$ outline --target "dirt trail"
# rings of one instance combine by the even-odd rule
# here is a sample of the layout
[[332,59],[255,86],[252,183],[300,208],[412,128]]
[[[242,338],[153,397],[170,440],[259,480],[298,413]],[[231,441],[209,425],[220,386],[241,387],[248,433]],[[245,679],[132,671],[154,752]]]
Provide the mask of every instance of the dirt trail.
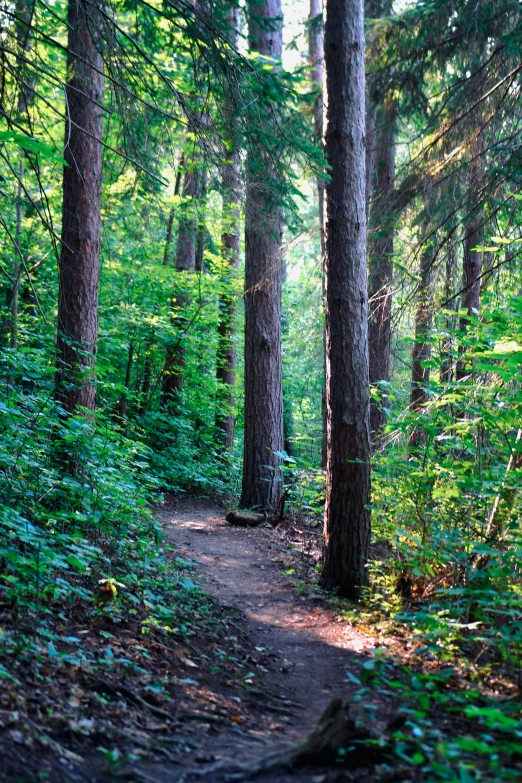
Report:
[[[259,738],[266,744],[266,753],[283,743],[299,741],[305,737],[333,696],[349,698],[351,687],[345,671],[354,668],[372,654],[375,639],[335,619],[320,599],[299,596],[283,571],[281,544],[278,535],[267,526],[251,529],[231,527],[225,520],[223,510],[186,500],[181,503],[172,502],[162,509],[160,516],[168,539],[184,556],[196,560],[205,589],[223,605],[234,607],[240,612],[241,622],[254,649],[261,651],[267,663],[264,681],[276,699],[287,700],[284,708],[273,707],[276,702],[260,702],[254,718],[260,731],[247,734],[243,741],[225,748],[225,755],[235,758],[252,758],[260,755]],[[217,748],[223,756],[224,737],[219,735],[202,742],[210,759]],[[292,780],[314,780],[314,774],[294,773]],[[261,779],[283,781],[291,778],[285,775]]]

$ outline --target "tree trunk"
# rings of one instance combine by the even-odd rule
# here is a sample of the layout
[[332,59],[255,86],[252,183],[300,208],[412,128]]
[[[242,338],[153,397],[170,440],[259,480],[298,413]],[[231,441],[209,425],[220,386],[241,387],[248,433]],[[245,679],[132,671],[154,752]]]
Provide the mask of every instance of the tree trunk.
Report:
[[134,355],[134,343],[131,341],[128,346],[128,350],[124,386],[125,390],[122,394],[116,406],[115,413],[116,422],[121,426],[122,430],[126,433],[127,429],[127,424],[126,422],[128,410],[128,399]]
[[[311,82],[316,95],[313,106],[314,140],[319,146],[323,147],[323,133],[324,111],[323,92],[324,68],[323,6],[321,0],[310,0],[310,10],[308,35],[309,53],[309,59],[311,70]],[[324,180],[318,176],[316,180],[321,247],[321,254],[324,258]]]
[[[221,442],[227,452],[233,448],[235,419],[233,411],[236,363],[236,293],[234,284],[237,278],[239,264],[240,242],[240,175],[239,152],[237,148],[235,123],[232,116],[228,116],[230,148],[227,152],[227,161],[222,168],[223,204],[222,256],[228,267],[224,274],[222,291],[219,297],[218,308],[218,340],[216,373],[217,387],[216,427]],[[231,45],[237,45],[239,23],[239,8],[231,4],[227,14],[227,30]]]
[[[35,81],[35,72],[28,67],[25,60],[30,49],[31,29],[32,16],[34,12],[34,4],[29,0],[16,0],[15,7],[16,19],[15,23],[16,49],[18,55],[17,62],[18,91],[17,108],[19,121],[23,121],[23,116],[27,111],[34,98],[33,86]],[[13,278],[14,282],[9,297],[9,304],[11,320],[9,325],[10,335],[10,347],[15,352],[18,346],[18,317],[20,293],[20,283],[22,272],[22,250],[23,188],[24,170],[22,151],[18,169],[16,206],[15,208],[16,224],[14,242],[15,261],[13,267]],[[12,387],[15,378],[10,374],[8,378],[8,385]]]
[[[308,36],[309,52],[309,61],[311,68],[311,79],[313,88],[317,93],[313,107],[314,137],[315,143],[323,147],[324,123],[324,102],[323,95],[324,73],[324,38],[323,5],[322,0],[310,0],[310,8]],[[321,262],[323,270],[323,302],[324,300],[324,262],[325,244],[324,221],[324,196],[325,182],[320,176],[316,179],[319,221]],[[326,347],[325,340],[323,337],[323,377],[322,406],[321,414],[322,420],[321,467],[326,469],[326,364],[325,357]]]
[[20,280],[22,268],[21,261],[21,243],[23,208],[23,184],[24,168],[21,161],[19,165],[18,175],[16,209],[15,249],[15,262],[13,268],[13,275],[14,283],[11,294],[11,312],[10,335],[10,346],[13,351],[16,351],[18,344],[18,316],[19,302]]
[[[373,158],[374,173],[370,225],[369,248],[369,307],[370,311],[369,328],[369,341],[370,383],[376,385],[389,382],[390,373],[391,321],[393,282],[394,217],[390,213],[391,206],[390,199],[394,187],[395,167],[395,128],[396,108],[394,102],[388,101],[376,111],[375,146]],[[370,417],[371,432],[378,433],[386,422],[385,408],[387,400],[386,388],[381,385],[380,402],[372,399]]]
[[[163,260],[163,265],[169,265],[170,250],[172,242],[173,227],[175,216],[175,208],[174,206],[170,208],[167,226],[166,237]],[[177,171],[175,183],[174,196],[178,196],[180,188],[182,171],[183,159],[182,159]]]
[[[458,307],[456,292],[457,286],[457,249],[455,241],[451,240],[447,250],[445,268],[444,301],[444,309],[455,312]],[[454,333],[456,329],[456,316],[448,313],[445,316],[445,327],[446,335],[443,341],[441,361],[440,378],[442,383],[448,383],[452,381],[453,373]]]
[[[433,298],[434,266],[431,242],[427,242],[422,248],[420,257],[419,282],[415,320],[415,335],[412,353],[412,380],[410,406],[412,411],[421,411],[428,399],[426,389],[429,383],[430,375],[430,368],[422,365],[429,360],[431,355],[431,345],[428,338],[432,326],[433,314]],[[421,445],[425,438],[425,431],[421,428],[415,428],[410,437],[410,445],[414,447]]]
[[[182,194],[185,201],[182,207],[179,223],[175,266],[179,272],[194,272],[196,264],[199,211],[203,178],[201,153],[196,147],[187,165],[184,177]],[[187,322],[186,316],[181,314],[190,305],[190,297],[182,291],[172,296],[172,327],[173,337],[171,343],[167,347],[162,378],[162,390],[160,406],[164,408],[172,404],[177,409],[181,397],[186,358],[185,354],[184,333]]]
[[[482,129],[472,140],[471,149],[471,159],[468,167],[467,180],[468,202],[468,218],[464,229],[463,252],[463,275],[461,308],[467,311],[467,315],[460,319],[460,334],[465,336],[470,316],[478,314],[480,310],[481,279],[483,258],[482,253],[474,248],[483,244],[484,209],[479,192],[484,176],[484,150],[485,142],[484,133]],[[470,373],[465,361],[461,358],[457,365],[457,380],[461,380]]]
[[[294,424],[292,400],[288,391],[283,364],[283,449],[288,456],[294,457],[294,447],[295,429]],[[289,329],[288,314],[282,306],[281,328],[282,332],[282,341],[283,343],[288,339]],[[282,288],[287,284],[287,268],[286,259],[282,257]]]
[[[467,311],[467,316],[463,316],[460,320],[459,331],[463,337],[468,330],[469,316],[476,315],[480,310],[480,287],[482,271],[482,251],[473,249],[483,243],[484,233],[484,208],[479,195],[479,191],[484,175],[484,133],[481,129],[474,137],[471,143],[471,159],[468,166],[467,186],[468,194],[468,216],[464,231],[462,266],[462,309]],[[457,380],[460,381],[468,375],[470,371],[462,355],[466,349],[461,347],[461,356],[457,364]]]
[[331,178],[326,187],[326,335],[328,446],[324,532],[324,558],[321,583],[326,589],[337,589],[344,596],[355,597],[368,582],[367,563],[370,534],[370,463],[368,319],[366,249],[365,169],[365,58],[363,0],[326,0],[325,53],[327,81],[327,113],[326,152]]
[[471,150],[472,160],[469,165],[467,180],[467,187],[469,196],[470,214],[465,228],[464,239],[462,307],[467,310],[469,315],[480,312],[480,300],[482,265],[482,252],[473,249],[483,243],[483,233],[484,213],[482,204],[479,199],[479,192],[484,173],[484,135],[481,131],[474,139]]
[[201,163],[198,155],[196,159],[185,173],[182,195],[186,200],[182,208],[179,222],[178,237],[176,252],[176,270],[194,271],[196,258],[198,224],[199,220],[199,202],[201,195],[202,178]]
[[94,382],[94,367],[97,345],[99,263],[100,247],[100,221],[102,170],[102,148],[101,141],[103,120],[100,105],[103,98],[103,58],[101,52],[101,14],[96,0],[87,7],[82,0],[68,0],[68,39],[66,92],[68,116],[66,125],[64,157],[68,165],[64,167],[63,185],[62,240],[59,274],[57,355],[57,397],[70,414],[80,406],[91,411],[95,410],[96,390]]
[[[283,415],[281,337],[282,210],[278,203],[276,177],[270,155],[266,152],[257,153],[259,148],[250,147],[247,162],[245,247],[245,420],[243,477],[240,505],[247,508],[255,507],[266,511],[277,507],[281,494],[281,485],[278,453],[283,450]],[[260,3],[249,0],[248,11],[250,49],[279,61],[282,55],[282,13],[280,0],[264,0]],[[274,116],[276,111],[275,105],[271,111]]]
[[199,273],[204,272],[204,255],[208,237],[205,220],[207,193],[207,172],[204,168],[201,173],[201,189],[198,208],[198,218],[196,242],[195,271]]
[[154,342],[154,333],[147,342],[145,350],[145,357],[143,379],[141,390],[141,399],[139,412],[143,417],[147,412],[150,401],[149,396],[151,388],[152,376],[152,357]]

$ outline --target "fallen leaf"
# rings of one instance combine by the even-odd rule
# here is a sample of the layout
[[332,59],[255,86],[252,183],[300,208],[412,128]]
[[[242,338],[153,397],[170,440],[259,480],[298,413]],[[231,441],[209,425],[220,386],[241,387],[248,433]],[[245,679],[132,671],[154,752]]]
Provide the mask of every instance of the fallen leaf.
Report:
[[186,665],[193,668],[199,668],[198,664],[187,658],[180,656],[180,661],[184,663]]

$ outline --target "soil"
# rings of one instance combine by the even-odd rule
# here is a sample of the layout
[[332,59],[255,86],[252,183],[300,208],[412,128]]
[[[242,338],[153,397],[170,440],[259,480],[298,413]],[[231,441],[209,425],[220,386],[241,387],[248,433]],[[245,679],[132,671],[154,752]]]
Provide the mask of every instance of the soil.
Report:
[[[355,671],[374,651],[376,638],[337,619],[318,594],[300,595],[284,570],[290,570],[283,557],[281,535],[267,524],[255,528],[233,527],[226,522],[224,510],[196,501],[172,499],[159,513],[168,540],[186,557],[195,561],[205,589],[224,607],[233,607],[238,611],[241,627],[254,652],[262,656],[263,664],[254,668],[251,687],[242,698],[246,710],[240,735],[225,730],[202,733],[198,760],[215,762],[226,757],[235,762],[245,763],[278,749],[305,740],[333,696],[349,701],[353,688],[346,675],[347,670]],[[258,780],[282,783],[289,780],[312,781],[364,779],[343,771],[298,770],[291,774],[267,774],[259,776]],[[171,781],[192,779],[185,768],[169,775]],[[210,773],[210,779],[218,780],[217,774]]]
[[[318,533],[288,522],[274,529],[266,522],[256,528],[234,527],[225,521],[225,510],[197,499],[171,497],[157,510],[172,557],[182,557],[188,576],[212,597],[201,615],[199,599],[185,629],[149,628],[144,635],[141,616],[129,616],[116,623],[103,612],[84,616],[79,606],[67,624],[67,633],[103,660],[109,646],[112,657],[135,664],[87,669],[73,665],[34,675],[30,667],[19,671],[19,685],[0,679],[0,782],[21,783],[44,780],[54,783],[112,783],[123,780],[147,783],[183,783],[202,779],[216,783],[229,779],[232,768],[256,766],[259,760],[304,742],[333,698],[352,702],[358,669],[387,641],[340,620],[314,582],[314,562],[320,557]],[[376,781],[376,767],[364,769],[273,769],[255,777],[266,783],[342,781]],[[354,705],[360,715],[368,706],[376,723],[390,719],[388,704]],[[109,759],[108,748],[118,753]]]

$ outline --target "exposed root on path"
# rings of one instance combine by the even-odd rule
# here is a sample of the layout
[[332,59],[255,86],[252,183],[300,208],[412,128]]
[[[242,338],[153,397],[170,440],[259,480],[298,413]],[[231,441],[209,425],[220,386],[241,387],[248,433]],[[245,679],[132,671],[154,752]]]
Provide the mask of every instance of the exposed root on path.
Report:
[[[329,766],[341,762],[352,768],[375,765],[384,760],[390,750],[386,735],[380,739],[366,728],[358,727],[354,719],[350,716],[348,706],[339,698],[333,698],[319,721],[304,743],[268,755],[249,764],[241,764],[228,758],[202,770],[189,772],[181,779],[186,782],[192,778],[213,778],[220,773],[226,781],[238,781],[247,780],[271,771],[316,766]],[[394,725],[387,728],[393,730],[398,727]]]

